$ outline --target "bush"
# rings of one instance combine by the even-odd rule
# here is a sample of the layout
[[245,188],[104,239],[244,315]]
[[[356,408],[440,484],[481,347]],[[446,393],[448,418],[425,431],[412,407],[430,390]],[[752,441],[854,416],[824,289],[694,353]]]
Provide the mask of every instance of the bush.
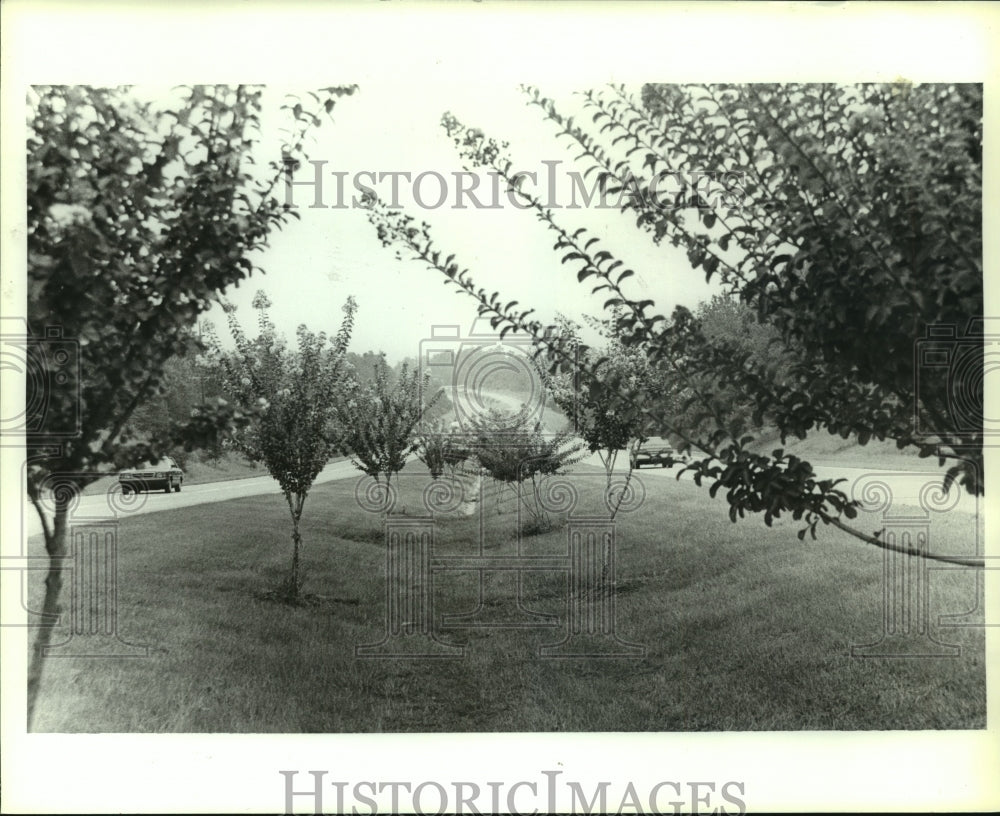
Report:
[[[549,530],[553,526],[541,500],[539,478],[563,472],[565,468],[581,459],[580,451],[585,447],[579,442],[571,442],[571,432],[567,429],[554,434],[543,434],[539,423],[529,430],[526,408],[516,414],[498,409],[490,409],[486,415],[474,421],[475,455],[481,466],[497,483],[497,509],[498,513],[505,486],[512,485],[532,518],[521,531],[528,535]],[[522,484],[530,480],[532,488],[529,494],[523,489]]]
[[438,480],[446,470],[453,475],[458,467],[472,456],[472,445],[466,436],[457,432],[457,424],[453,422],[448,430],[442,428],[442,423],[438,423],[422,434],[418,436],[416,454],[419,460],[427,466],[433,478]]

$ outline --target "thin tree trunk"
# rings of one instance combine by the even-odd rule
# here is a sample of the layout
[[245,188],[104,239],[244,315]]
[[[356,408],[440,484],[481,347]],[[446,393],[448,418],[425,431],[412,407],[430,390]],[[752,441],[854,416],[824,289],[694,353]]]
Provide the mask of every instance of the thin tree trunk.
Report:
[[[606,463],[609,503],[614,502],[610,509],[610,520],[614,521],[617,513],[620,508],[634,471],[631,455],[629,457],[629,467],[627,476],[615,503],[611,495],[611,485],[613,477],[613,470],[617,455],[616,450]],[[602,579],[601,586],[606,588],[610,569],[611,552],[605,549],[602,560]]]
[[299,572],[300,566],[300,553],[301,537],[299,531],[298,520],[293,515],[293,552],[291,574],[291,591],[293,599],[298,600],[300,582]]
[[392,473],[388,472],[386,475],[386,515],[388,516],[392,509],[392,487],[391,483],[392,479]]
[[44,653],[52,638],[52,633],[62,612],[60,601],[63,579],[63,563],[67,550],[66,543],[68,511],[72,498],[59,489],[52,494],[56,506],[51,530],[39,503],[33,496],[32,500],[42,521],[46,550],[49,557],[49,570],[45,582],[45,593],[42,612],[42,623],[38,631],[28,672],[27,693],[27,726],[30,731],[33,720],[44,667]]
[[289,580],[290,584],[289,593],[292,601],[298,600],[301,583],[300,574],[300,559],[301,537],[299,529],[299,524],[305,497],[296,494],[293,501],[292,493],[287,493],[286,497],[289,507],[292,520],[292,529],[293,550],[291,571]]
[[613,476],[613,472],[617,457],[618,451],[609,449],[606,456],[604,450],[598,450],[597,452],[606,472],[606,479],[607,489],[610,497],[610,490]]
[[[623,501],[633,474],[633,470],[630,466],[626,479],[618,495],[618,498],[611,509],[610,519],[614,520],[619,509]],[[611,475],[610,472],[608,477],[609,493],[609,499],[610,497],[610,491]]]

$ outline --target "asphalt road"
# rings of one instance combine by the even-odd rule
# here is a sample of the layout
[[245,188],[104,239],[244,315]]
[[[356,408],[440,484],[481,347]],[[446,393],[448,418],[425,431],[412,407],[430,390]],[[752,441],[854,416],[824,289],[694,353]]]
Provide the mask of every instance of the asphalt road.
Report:
[[[153,492],[138,494],[127,505],[117,492],[82,497],[73,512],[75,517],[107,517],[113,515],[120,517],[170,510],[255,495],[280,495],[278,484],[270,475],[195,485],[185,485],[180,493]],[[362,475],[347,459],[328,465],[316,479],[316,484]],[[37,512],[30,504],[25,503],[23,520],[29,537],[41,533],[42,529]]]
[[[942,498],[939,489],[943,473],[935,471],[897,471],[826,465],[814,467],[819,478],[843,478],[847,481],[837,486],[850,497],[860,499],[865,506],[888,515],[936,515],[942,512],[958,512],[974,514],[983,510],[977,499],[954,487],[947,498]],[[106,518],[111,515],[122,517],[175,509],[257,495],[280,495],[277,483],[270,475],[204,484],[185,486],[181,493],[141,493],[126,505],[117,493],[83,496],[74,511],[76,517]],[[329,464],[317,477],[316,484],[347,478],[361,478],[361,474],[348,460]],[[635,472],[648,488],[665,479],[676,479],[681,465],[670,468],[647,467]],[[42,532],[36,510],[26,502],[22,519],[22,533],[32,537]],[[621,453],[616,471],[623,474],[627,466],[627,456]],[[583,463],[601,467],[599,457],[593,455],[582,459]],[[689,481],[693,476],[686,472],[681,478]]]

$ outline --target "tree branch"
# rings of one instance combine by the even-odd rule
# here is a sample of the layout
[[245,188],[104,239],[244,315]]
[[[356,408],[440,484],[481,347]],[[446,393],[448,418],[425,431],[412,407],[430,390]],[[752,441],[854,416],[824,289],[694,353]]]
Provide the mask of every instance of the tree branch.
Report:
[[985,569],[985,561],[984,557],[964,556],[952,556],[930,553],[913,547],[891,544],[876,537],[865,534],[853,528],[836,518],[823,515],[824,521],[865,542],[885,550],[942,562],[955,564],[971,568]]

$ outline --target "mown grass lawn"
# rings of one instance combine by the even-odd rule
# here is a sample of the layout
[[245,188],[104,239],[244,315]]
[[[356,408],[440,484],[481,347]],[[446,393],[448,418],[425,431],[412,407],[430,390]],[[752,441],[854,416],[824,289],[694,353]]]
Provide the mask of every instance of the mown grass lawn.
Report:
[[[314,488],[302,524],[309,604],[291,607],[265,597],[283,578],[290,559],[289,513],[282,497],[261,496],[129,518],[121,523],[119,541],[119,631],[125,639],[151,646],[145,659],[48,659],[33,730],[57,732],[290,732],[635,731],[846,729],[964,729],[985,727],[984,641],[981,627],[937,629],[937,616],[975,607],[975,581],[969,570],[930,570],[932,635],[962,648],[958,658],[852,658],[851,645],[877,641],[883,626],[883,554],[832,530],[821,530],[819,542],[799,542],[792,520],[768,529],[757,518],[731,525],[723,505],[691,483],[642,472],[648,495],[641,510],[618,517],[617,624],[620,637],[647,647],[643,659],[541,659],[538,646],[560,640],[562,628],[443,630],[442,639],[468,644],[466,658],[457,660],[357,659],[354,646],[380,641],[385,627],[385,551],[378,519],[357,507],[354,478]],[[452,573],[435,580],[435,616],[472,610],[477,599],[474,573]],[[565,617],[565,575],[533,572],[522,580],[526,606]],[[437,519],[437,546],[440,553],[473,553],[478,547],[481,520],[478,515]],[[516,517],[511,502],[500,515],[486,502],[483,545],[489,554],[512,554],[516,547]],[[487,612],[514,615],[515,582],[510,573],[486,576]],[[935,525],[934,541],[973,541],[975,519],[955,513]],[[524,540],[525,553],[565,553],[566,531],[562,528]],[[416,515],[427,477],[406,472],[398,508]],[[600,477],[580,478],[580,506],[597,510]],[[42,577],[32,573],[31,599],[37,607]]]

